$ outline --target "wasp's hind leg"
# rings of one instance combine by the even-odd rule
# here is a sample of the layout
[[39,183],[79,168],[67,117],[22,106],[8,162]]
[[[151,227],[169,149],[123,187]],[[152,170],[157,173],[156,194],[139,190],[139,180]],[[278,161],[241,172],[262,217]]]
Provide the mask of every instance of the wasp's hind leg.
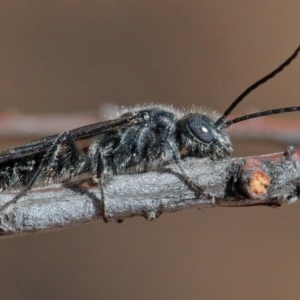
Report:
[[[27,194],[32,188],[36,182],[40,179],[42,174],[45,173],[47,168],[48,168],[47,172],[51,174],[51,170],[54,166],[58,164],[58,156],[63,146],[64,146],[70,150],[68,151],[73,153],[71,155],[73,160],[78,153],[75,143],[68,132],[60,133],[46,152],[42,159],[37,163],[37,167],[35,171],[30,178],[23,189],[11,200],[6,203],[0,208],[0,212],[2,212],[6,209],[12,205],[17,203],[19,199],[27,195]],[[55,175],[55,171],[53,175],[47,175],[50,177]]]
[[105,184],[109,181],[109,175],[105,170],[105,163],[103,158],[102,155],[100,147],[97,147],[97,148],[91,160],[92,168],[92,176],[93,182],[98,183],[101,199],[100,198],[102,210],[101,214],[103,217],[105,221],[109,221],[109,218],[106,218],[105,213],[105,195],[104,188]]

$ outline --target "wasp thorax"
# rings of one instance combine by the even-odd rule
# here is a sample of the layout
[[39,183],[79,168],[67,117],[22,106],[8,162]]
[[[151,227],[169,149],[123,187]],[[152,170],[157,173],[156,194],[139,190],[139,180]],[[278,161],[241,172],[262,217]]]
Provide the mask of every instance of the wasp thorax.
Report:
[[226,132],[223,131],[216,127],[215,122],[210,118],[207,115],[195,113],[191,113],[181,118],[177,123],[177,133],[180,151],[183,156],[205,157],[209,156],[213,159],[217,159],[225,157],[230,155],[232,151],[231,143],[229,137]]

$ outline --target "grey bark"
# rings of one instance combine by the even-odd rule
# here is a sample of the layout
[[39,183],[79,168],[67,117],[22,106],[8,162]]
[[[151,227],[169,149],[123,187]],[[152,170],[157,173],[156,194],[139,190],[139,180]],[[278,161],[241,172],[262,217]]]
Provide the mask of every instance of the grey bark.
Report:
[[[154,171],[138,174],[128,174],[115,176],[111,178],[104,188],[105,199],[101,199],[100,188],[89,179],[65,185],[55,184],[45,187],[35,188],[17,202],[0,211],[0,230],[3,235],[25,232],[34,232],[40,230],[52,229],[102,219],[106,221],[123,219],[130,216],[143,216],[149,220],[153,220],[163,213],[176,211],[192,207],[197,208],[223,206],[234,206],[263,205],[276,206],[286,203],[291,203],[298,199],[300,187],[300,152],[289,149],[287,153],[245,158],[234,158],[218,161],[212,161],[208,159],[189,159],[181,162],[188,178],[182,174],[179,167],[175,164],[158,171]],[[0,207],[13,198],[17,191],[8,191],[0,194]],[[259,188],[261,178],[268,178],[269,184],[263,185],[263,191],[257,192],[253,186],[253,182],[258,183]]]

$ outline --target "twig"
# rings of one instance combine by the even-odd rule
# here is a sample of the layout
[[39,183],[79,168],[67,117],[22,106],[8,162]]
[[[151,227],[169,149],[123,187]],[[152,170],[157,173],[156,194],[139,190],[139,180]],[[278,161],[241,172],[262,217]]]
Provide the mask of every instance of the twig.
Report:
[[242,122],[237,125],[232,127],[229,130],[231,138],[232,137],[249,141],[251,139],[256,140],[260,140],[266,142],[276,142],[287,145],[299,145],[300,137],[299,126],[300,128],[300,122],[299,118],[289,118],[285,116],[285,117],[276,118],[276,117],[261,118],[250,120],[246,122]]
[[99,118],[96,114],[90,113],[81,113],[75,114],[51,114],[37,115],[17,113],[4,113],[0,114],[0,138],[25,137],[38,136],[42,137],[89,124],[99,122]]
[[[160,171],[114,176],[105,187],[105,199],[101,201],[99,187],[88,179],[75,183],[63,184],[55,184],[42,188],[36,188],[16,204],[10,206],[0,213],[0,230],[3,235],[57,228],[85,222],[90,222],[101,218],[106,221],[113,220],[120,221],[127,217],[140,215],[150,220],[157,218],[160,214],[193,207],[197,208],[225,206],[231,207],[256,205],[279,206],[284,203],[292,203],[298,199],[300,192],[300,150],[296,151],[291,147],[284,153],[261,156],[235,158],[218,161],[212,161],[208,159],[191,159],[183,161],[182,165],[191,180],[206,191],[204,196],[183,176],[176,164],[168,166]],[[1,206],[13,198],[17,191],[12,192],[4,192],[0,194],[0,202]]]
[[[30,137],[42,137],[57,133],[88,124],[99,122],[100,118],[94,113],[87,113],[69,114],[57,114],[35,115],[16,113],[12,113],[0,114],[0,138],[10,137],[8,138],[21,138],[28,137],[30,142]],[[281,118],[265,118],[250,120],[246,122],[239,123],[238,126],[234,126],[229,129],[230,135],[237,138],[262,140],[266,141],[279,142],[288,145],[298,145],[300,138],[300,122],[299,118],[291,118],[283,117]]]

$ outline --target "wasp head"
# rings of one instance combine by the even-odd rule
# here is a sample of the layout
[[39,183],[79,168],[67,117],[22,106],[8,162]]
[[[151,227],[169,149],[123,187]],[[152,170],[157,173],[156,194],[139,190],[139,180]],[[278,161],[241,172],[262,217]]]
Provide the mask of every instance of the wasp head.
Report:
[[209,157],[213,159],[218,159],[226,157],[230,155],[233,151],[230,140],[228,134],[224,131],[218,128],[213,120],[206,115],[197,113],[190,113],[177,121],[177,138],[179,145],[179,149],[182,157],[192,156],[193,157]]

